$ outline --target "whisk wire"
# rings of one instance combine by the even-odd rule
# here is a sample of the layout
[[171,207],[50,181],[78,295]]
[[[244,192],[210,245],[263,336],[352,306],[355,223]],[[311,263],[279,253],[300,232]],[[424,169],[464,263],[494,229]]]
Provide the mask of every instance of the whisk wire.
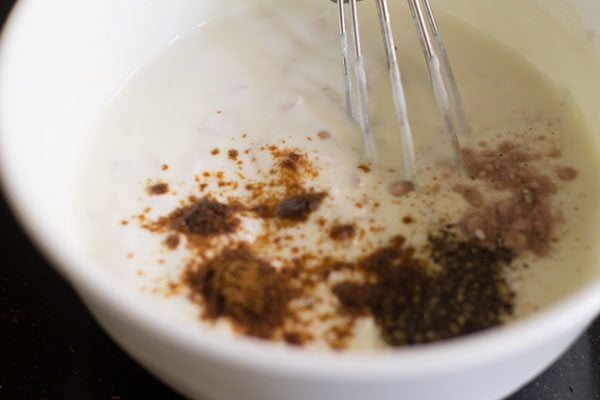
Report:
[[354,109],[352,97],[352,83],[349,59],[349,52],[348,35],[345,18],[345,9],[343,1],[338,1],[339,27],[341,51],[342,66],[345,88],[345,107],[350,117],[354,119],[356,116]]
[[457,133],[460,140],[465,138],[470,134],[469,127],[465,113],[464,107],[456,81],[451,66],[443,40],[430,3],[428,0],[423,3],[425,9],[425,13],[437,45],[438,52],[445,72],[447,77],[449,96],[450,94],[451,104],[455,106],[455,110],[457,125]]
[[361,127],[366,155],[367,161],[375,161],[376,157],[376,148],[370,124],[368,94],[367,79],[361,47],[359,21],[357,7],[357,0],[350,0],[351,17],[353,30],[354,52],[355,57],[354,68],[358,90],[358,116]]
[[414,165],[415,157],[414,146],[411,129],[407,116],[407,108],[405,95],[400,71],[397,59],[396,50],[391,25],[391,21],[388,7],[387,0],[377,0],[377,5],[382,34],[384,40],[390,77],[392,88],[393,99],[400,130],[402,145],[404,169],[403,170],[405,181],[410,182],[414,180],[415,169]]
[[[436,104],[442,116],[449,139],[455,161],[458,166],[462,165],[460,141],[469,131],[463,105],[442,38],[430,4],[428,0],[407,0],[423,52],[427,63]],[[357,119],[361,127],[366,156],[368,160],[375,161],[376,149],[369,119],[368,87],[361,45],[357,0],[331,0],[338,3],[341,45],[342,51],[342,65],[345,83],[345,95],[346,107],[350,115]],[[391,21],[387,0],[377,0],[377,9],[386,52],[395,110],[399,124],[402,146],[404,181],[413,184],[415,177],[415,153],[412,133],[409,122],[405,95],[395,47]],[[358,89],[358,111],[356,112],[353,103],[353,95],[348,50],[348,37],[344,9],[345,2],[350,5],[354,54],[353,68]]]
[[[437,25],[434,18],[433,13],[428,13],[426,18],[423,8],[423,3],[429,4],[428,0],[408,0],[410,9],[428,67],[433,91],[437,106],[442,116],[453,152],[454,161],[457,165],[461,165],[460,145],[459,144],[458,110],[455,99],[459,97],[457,93],[451,98],[452,87],[449,83],[452,75],[448,75],[447,71],[451,71],[449,63],[442,64],[438,55],[440,51],[439,43],[441,42],[441,37],[437,30],[439,40],[433,41],[431,37],[433,32],[433,27]],[[444,72],[446,76],[443,75],[442,68]]]

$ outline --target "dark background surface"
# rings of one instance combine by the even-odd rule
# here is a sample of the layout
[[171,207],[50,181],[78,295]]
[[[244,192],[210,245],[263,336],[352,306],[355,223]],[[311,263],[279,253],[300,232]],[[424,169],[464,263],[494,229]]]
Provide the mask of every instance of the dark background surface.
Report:
[[[0,193],[0,400],[57,399],[71,400],[90,399],[122,400],[131,399],[161,399],[172,400],[181,398],[148,374],[124,353],[107,337],[82,305],[76,294],[46,262],[25,236],[13,218]],[[541,376],[509,399],[511,400],[589,400],[600,399],[600,320],[599,318],[580,340],[555,364]],[[13,1],[0,0],[0,21],[4,21]]]

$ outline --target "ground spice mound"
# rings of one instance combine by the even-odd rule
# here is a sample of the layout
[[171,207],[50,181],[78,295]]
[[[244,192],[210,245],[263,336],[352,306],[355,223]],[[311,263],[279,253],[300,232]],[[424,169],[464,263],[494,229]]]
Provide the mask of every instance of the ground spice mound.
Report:
[[360,163],[362,164],[360,164],[358,165],[358,169],[365,173],[369,173],[371,171],[371,167],[369,165]]
[[213,320],[224,316],[229,317],[239,330],[246,334],[262,338],[270,338],[282,325],[289,301],[292,296],[292,292],[284,276],[265,261],[256,257],[248,246],[242,245],[236,248],[223,250],[218,256],[199,266],[187,270],[184,276],[184,281],[191,291],[192,300],[201,301],[205,308],[205,317]]
[[356,227],[352,224],[337,224],[332,227],[329,232],[329,236],[332,240],[339,241],[348,240],[353,238],[356,234]]
[[155,195],[161,195],[165,194],[169,192],[169,185],[163,182],[159,182],[148,186],[146,189],[147,194],[152,196]]
[[298,152],[291,151],[281,156],[282,160],[278,163],[280,167],[297,173],[299,167],[299,163],[302,157]]
[[400,180],[401,181],[396,181],[391,184],[390,185],[388,189],[389,192],[392,196],[397,197],[401,197],[411,192],[415,189],[414,184],[411,182],[404,181]]
[[553,236],[554,226],[559,217],[552,214],[548,199],[531,197],[530,192],[525,189],[520,193],[516,193],[509,198],[468,212],[464,218],[463,226],[466,233],[486,247],[494,249],[500,247],[505,247],[516,253],[520,253],[530,250],[539,255],[546,254],[549,250]]
[[228,151],[228,158],[231,160],[237,160],[239,153],[236,149],[231,149],[229,150]]
[[566,167],[558,166],[554,169],[558,177],[562,180],[567,181],[571,181],[576,179],[578,175],[578,171],[571,167]]
[[327,139],[331,138],[331,134],[327,131],[321,131],[319,132],[318,133],[318,137],[323,140],[327,140]]
[[491,183],[494,188],[501,190],[530,189],[534,195],[543,194],[551,194],[556,192],[556,187],[550,178],[544,175],[530,164],[539,159],[540,155],[531,153],[526,146],[506,141],[499,144],[496,149],[488,149],[481,151],[477,151],[467,148],[462,151],[463,159],[467,172],[474,178]]
[[240,222],[235,214],[239,207],[234,204],[223,204],[207,198],[204,198],[196,201],[190,206],[176,210],[169,217],[172,228],[178,231],[205,236],[212,235],[234,233]]
[[[463,159],[467,171],[473,178],[486,182],[495,189],[510,193],[506,198],[494,201],[485,201],[481,193],[475,188],[464,186],[455,188],[473,208],[463,217],[463,231],[469,238],[479,241],[481,245],[493,249],[504,247],[516,253],[522,253],[529,250],[539,255],[544,255],[549,251],[556,224],[562,220],[560,216],[553,212],[550,200],[551,196],[558,190],[552,179],[531,165],[542,156],[530,153],[526,147],[503,141],[496,149],[488,149],[481,151],[470,149],[463,149]],[[569,175],[576,175],[576,171],[570,171]]]
[[248,197],[241,201],[247,208],[261,218],[268,219],[279,219],[294,223],[307,221],[309,215],[316,210],[327,195],[325,191],[316,190],[305,186],[307,180],[317,177],[319,173],[310,162],[306,153],[295,149],[281,148],[275,145],[261,146],[261,150],[269,152],[273,160],[273,166],[268,170],[262,173],[262,179],[248,183],[244,187],[249,193]]
[[[310,162],[318,156],[279,144],[268,144],[227,153],[240,167],[249,160],[261,160],[259,171],[249,178],[238,169],[236,177],[225,177],[224,171],[203,171],[196,177],[200,192],[215,185],[218,189],[202,198],[191,197],[184,205],[156,222],[141,220],[147,229],[165,235],[163,245],[172,250],[184,246],[190,253],[181,283],[203,310],[202,318],[212,321],[222,318],[232,323],[236,331],[247,335],[299,345],[321,340],[333,348],[345,348],[355,333],[360,342],[362,333],[353,326],[359,316],[372,318],[385,342],[390,346],[410,345],[441,340],[474,332],[500,324],[512,313],[514,296],[504,277],[508,264],[526,250],[544,256],[550,249],[560,217],[552,207],[552,196],[569,181],[577,178],[577,170],[556,166],[557,160],[546,153],[535,154],[526,147],[506,142],[494,147],[489,145],[475,149],[465,149],[463,154],[466,173],[443,188],[458,193],[465,199],[467,211],[427,225],[400,209],[395,221],[381,222],[365,213],[365,219],[355,218],[365,212],[363,199],[347,203],[361,212],[339,215],[327,212],[336,207],[326,197],[336,198],[336,193],[318,181],[320,171]],[[420,192],[410,183],[397,181],[387,186],[392,204],[419,200]],[[412,247],[394,230],[399,224],[410,233],[431,233],[426,241],[420,241],[427,235],[417,235]],[[257,156],[258,151],[271,157],[267,162]],[[364,196],[374,204],[380,199]],[[550,163],[548,171],[539,168]],[[223,236],[235,232],[240,235]]]
[[291,196],[281,201],[276,207],[275,214],[276,212],[277,217],[284,219],[298,221],[306,221],[311,213],[316,210],[327,195],[321,191],[320,193],[307,193]]
[[179,236],[176,234],[171,234],[166,238],[164,242],[168,249],[172,250],[176,249],[179,245],[180,241]]
[[358,284],[346,281],[336,285],[332,290],[340,301],[343,312],[360,316],[367,310],[372,314],[385,342],[392,346],[408,345],[440,340],[474,332],[499,324],[504,316],[512,312],[512,294],[502,275],[502,267],[511,261],[512,255],[507,249],[490,250],[470,241],[461,241],[451,234],[444,232],[430,238],[431,258],[439,268],[434,268],[427,262],[415,257],[414,249],[404,246],[402,238],[396,238],[388,245],[377,250],[360,261],[359,266],[368,274],[376,278],[374,283]]

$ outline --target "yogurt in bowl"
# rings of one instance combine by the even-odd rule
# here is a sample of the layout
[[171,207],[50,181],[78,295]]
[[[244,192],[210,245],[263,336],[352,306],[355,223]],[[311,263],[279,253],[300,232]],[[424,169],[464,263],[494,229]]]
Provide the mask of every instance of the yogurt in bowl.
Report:
[[[334,6],[320,2],[248,2],[242,6],[179,2],[177,7],[158,1],[144,7],[134,3],[89,4],[85,7],[65,1],[74,14],[57,16],[45,49],[27,42],[45,7],[24,1],[18,8],[5,36],[2,73],[3,171],[7,188],[27,226],[75,285],[96,316],[125,348],[162,378],[189,396],[274,398],[328,398],[333,394],[357,399],[376,392],[378,397],[495,398],[513,391],[558,355],[596,313],[598,300],[588,282],[597,280],[597,162],[593,94],[598,78],[591,72],[593,35],[560,31],[554,43],[570,64],[540,50],[558,13],[566,24],[571,9],[553,5],[536,14],[538,30],[519,42],[514,33],[529,26],[520,16],[533,15],[537,2],[481,6],[448,1],[435,3],[473,132],[464,145],[465,171],[450,166],[440,117],[436,114],[418,44],[405,8],[392,8],[412,121],[417,140],[419,180],[415,191],[396,197],[396,183],[402,174],[398,130],[394,122],[385,63],[373,6],[361,3],[376,142],[380,154],[375,164],[364,163],[359,132],[341,109],[341,81]],[[35,67],[50,48],[62,57],[52,57],[42,74]],[[79,42],[67,32],[79,26]],[[466,382],[480,381],[482,386],[463,388]],[[497,23],[511,20],[511,31]],[[23,86],[28,72],[36,79]],[[283,344],[277,346],[244,334]],[[501,373],[505,380],[485,378]]]

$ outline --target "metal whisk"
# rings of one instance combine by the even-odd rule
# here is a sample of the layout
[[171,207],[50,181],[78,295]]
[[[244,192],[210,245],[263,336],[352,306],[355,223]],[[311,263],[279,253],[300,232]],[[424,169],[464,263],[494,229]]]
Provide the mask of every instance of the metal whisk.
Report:
[[[456,164],[461,165],[459,139],[469,131],[461,99],[438,27],[429,0],[407,0],[424,55],[426,59],[437,107],[442,115],[449,136]],[[338,4],[342,63],[345,86],[345,102],[348,113],[360,122],[367,159],[373,162],[376,158],[376,149],[369,120],[367,80],[361,46],[357,0],[330,0]],[[407,107],[401,75],[398,64],[387,0],[375,0],[387,56],[394,103],[400,129],[404,164],[404,182],[412,186],[415,175],[415,153],[411,129],[407,116]],[[356,84],[358,88],[357,98],[358,106],[353,105],[353,82],[350,69],[354,70]],[[349,35],[346,26],[346,4],[349,4],[351,23],[351,35]],[[353,44],[354,58],[351,66],[349,43],[351,37]]]

